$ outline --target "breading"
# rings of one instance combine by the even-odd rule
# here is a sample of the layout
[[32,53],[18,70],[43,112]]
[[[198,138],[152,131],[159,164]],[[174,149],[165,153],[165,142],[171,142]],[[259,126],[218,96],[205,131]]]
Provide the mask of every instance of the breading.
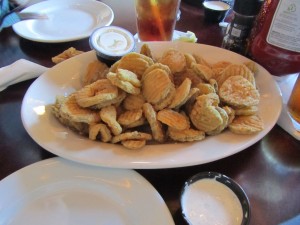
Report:
[[169,109],[163,109],[157,113],[157,119],[164,124],[168,125],[168,126],[173,128],[177,130],[184,130],[189,128],[189,122],[185,116],[173,110]]
[[165,139],[165,135],[162,126],[161,122],[157,120],[157,114],[156,112],[150,103],[147,103],[143,104],[143,111],[146,118],[150,126],[152,133],[154,141],[155,140],[159,142],[163,142]]
[[251,116],[237,116],[229,126],[230,131],[236,134],[253,134],[262,131],[264,127],[263,122],[259,116],[257,115],[253,115]]
[[219,94],[221,101],[222,101],[231,106],[238,108],[248,107],[258,105],[260,96],[258,90],[246,79],[241,76],[231,76],[223,83],[219,90]]
[[108,107],[103,107],[100,111],[100,116],[103,122],[105,122],[108,126],[114,135],[118,135],[119,134],[122,132],[122,128],[120,124],[118,123],[117,118],[117,111],[115,106],[106,106]]

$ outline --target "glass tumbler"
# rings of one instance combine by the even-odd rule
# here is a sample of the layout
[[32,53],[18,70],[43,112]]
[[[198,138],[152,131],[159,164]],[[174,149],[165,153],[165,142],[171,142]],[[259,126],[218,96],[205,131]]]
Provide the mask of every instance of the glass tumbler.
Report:
[[299,126],[300,128],[300,76],[298,73],[298,76],[293,88],[292,92],[287,104],[288,111],[290,115]]
[[180,0],[135,0],[136,17],[136,21],[139,39],[139,40],[144,41],[168,41],[172,40],[173,34],[175,27],[179,8],[180,4]]

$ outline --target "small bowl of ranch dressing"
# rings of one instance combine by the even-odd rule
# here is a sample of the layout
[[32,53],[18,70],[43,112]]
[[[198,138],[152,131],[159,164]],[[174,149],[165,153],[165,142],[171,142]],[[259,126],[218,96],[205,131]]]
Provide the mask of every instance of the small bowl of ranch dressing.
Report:
[[[204,13],[204,17],[205,21],[210,22],[219,22],[223,20],[227,12],[230,8],[230,5],[225,2],[225,0],[204,0],[203,3]],[[227,0],[229,1],[231,0]]]
[[230,178],[222,174],[214,172],[202,172],[195,175],[185,182],[181,195],[181,207],[183,216],[189,225],[248,225],[250,221],[250,203],[243,189],[234,181]]
[[90,47],[96,51],[97,58],[101,61],[109,65],[111,65],[122,57],[126,54],[135,50],[135,41],[133,35],[127,30],[123,28],[115,26],[105,26],[97,29],[90,35],[89,41]]

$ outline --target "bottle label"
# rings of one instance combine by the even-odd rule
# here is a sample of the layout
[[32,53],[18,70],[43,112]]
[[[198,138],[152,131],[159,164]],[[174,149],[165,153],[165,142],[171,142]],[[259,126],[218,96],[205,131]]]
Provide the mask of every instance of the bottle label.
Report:
[[300,52],[300,0],[280,0],[279,2],[270,27],[267,38],[267,42],[272,45],[288,50],[295,52]]

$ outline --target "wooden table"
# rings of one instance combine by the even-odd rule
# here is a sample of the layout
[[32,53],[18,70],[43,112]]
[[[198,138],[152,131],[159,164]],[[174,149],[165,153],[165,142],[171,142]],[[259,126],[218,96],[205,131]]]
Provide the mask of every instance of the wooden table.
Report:
[[[179,198],[181,189],[186,179],[201,171],[213,171],[220,172],[232,178],[242,186],[247,194],[251,203],[252,215],[250,225],[276,225],[300,214],[300,143],[277,125],[264,137],[264,138],[248,148],[232,156],[207,164],[182,168],[143,170],[136,170],[143,176],[156,188],[166,202],[176,224],[186,224],[181,215]],[[22,100],[26,91],[33,81],[33,79],[9,87],[0,93],[0,180],[27,165],[55,156],[34,142],[26,132],[21,121],[20,112]],[[37,43],[23,39],[16,35],[10,27],[0,32],[0,67],[8,65],[19,59],[24,58],[48,67],[54,66],[50,58],[70,47],[85,51],[90,50],[88,39],[65,43]],[[208,24],[203,22],[203,12],[201,8],[197,8],[182,2],[181,7],[181,17],[176,27],[177,30],[194,32],[198,38],[198,42],[220,47],[222,39],[222,31],[217,24]],[[121,7],[119,1],[106,0],[105,2],[111,6],[115,13],[115,19],[113,25],[121,26],[134,33],[136,32],[133,3],[125,4]]]

